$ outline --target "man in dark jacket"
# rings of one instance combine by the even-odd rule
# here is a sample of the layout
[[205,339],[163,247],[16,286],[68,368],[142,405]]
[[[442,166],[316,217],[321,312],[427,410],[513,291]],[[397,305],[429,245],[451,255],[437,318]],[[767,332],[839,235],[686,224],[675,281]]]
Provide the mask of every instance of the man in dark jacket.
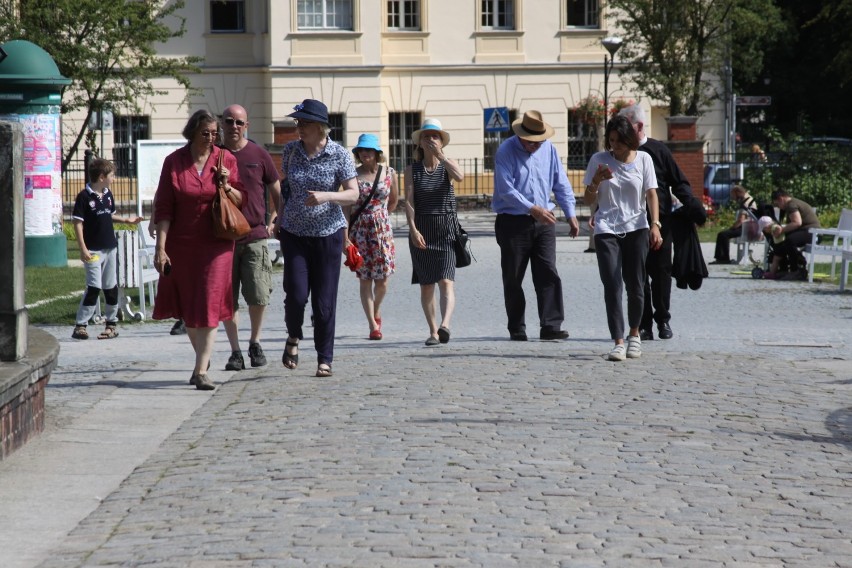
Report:
[[649,251],[646,262],[646,272],[644,312],[640,328],[640,336],[642,340],[654,340],[652,325],[656,321],[659,339],[668,339],[674,336],[670,324],[670,303],[672,280],[672,241],[671,218],[673,206],[672,193],[682,205],[694,210],[702,205],[693,197],[691,187],[667,146],[658,140],[650,138],[646,135],[644,127],[646,123],[644,110],[637,104],[621,109],[620,113],[628,118],[639,136],[640,142],[639,150],[648,153],[652,158],[658,183],[657,191],[659,204],[660,231],[664,244],[658,249]]

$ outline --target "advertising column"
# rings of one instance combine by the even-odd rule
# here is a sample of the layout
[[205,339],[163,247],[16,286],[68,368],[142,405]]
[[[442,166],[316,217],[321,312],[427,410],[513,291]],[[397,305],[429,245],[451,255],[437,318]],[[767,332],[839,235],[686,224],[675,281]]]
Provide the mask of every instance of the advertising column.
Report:
[[16,40],[0,46],[0,119],[21,124],[23,134],[23,155],[25,262],[26,266],[67,266],[67,241],[62,231],[62,153],[60,119],[61,88],[71,83],[62,76],[50,55],[40,47],[28,41]]

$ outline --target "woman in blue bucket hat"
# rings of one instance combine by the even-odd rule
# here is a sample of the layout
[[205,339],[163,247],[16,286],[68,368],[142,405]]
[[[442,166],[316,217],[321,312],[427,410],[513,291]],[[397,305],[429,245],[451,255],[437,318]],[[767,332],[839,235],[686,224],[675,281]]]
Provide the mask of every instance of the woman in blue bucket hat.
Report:
[[353,204],[358,196],[355,165],[349,152],[329,138],[328,111],[326,105],[315,99],[306,99],[288,115],[296,120],[299,139],[286,144],[282,153],[282,204],[278,219],[278,234],[284,258],[285,323],[288,333],[282,362],[288,369],[295,369],[299,362],[299,343],[303,336],[305,308],[310,295],[314,320],[314,342],[317,353],[317,377],[331,377],[332,371],[337,295],[344,238],[347,224],[342,207]]
[[388,279],[395,271],[395,248],[392,229],[389,220],[389,213],[395,210],[398,200],[398,183],[396,171],[384,164],[385,158],[376,134],[360,134],[357,145],[352,151],[357,164],[357,184],[360,190],[359,198],[350,208],[350,223],[347,246],[350,242],[354,244],[363,258],[363,264],[355,271],[360,283],[360,299],[369,324],[369,340],[382,340],[381,305],[388,289]]

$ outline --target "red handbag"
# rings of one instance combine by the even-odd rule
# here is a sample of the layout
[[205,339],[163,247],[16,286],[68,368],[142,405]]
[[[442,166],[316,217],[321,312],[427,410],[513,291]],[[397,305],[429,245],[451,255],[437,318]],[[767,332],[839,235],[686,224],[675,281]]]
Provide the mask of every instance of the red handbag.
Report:
[[[224,179],[217,181],[217,193],[213,200],[212,209],[214,233],[217,238],[229,240],[238,240],[249,234],[251,228],[241,211],[226,195]],[[217,169],[222,169],[224,150],[220,150]]]

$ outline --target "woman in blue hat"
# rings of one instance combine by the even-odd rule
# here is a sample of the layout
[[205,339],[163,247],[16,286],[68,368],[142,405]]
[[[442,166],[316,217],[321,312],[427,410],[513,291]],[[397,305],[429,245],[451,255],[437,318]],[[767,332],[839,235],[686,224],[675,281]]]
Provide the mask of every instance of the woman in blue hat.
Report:
[[[456,260],[454,244],[458,231],[454,182],[463,181],[463,172],[456,162],[446,157],[443,150],[450,142],[449,133],[444,132],[438,119],[425,119],[421,128],[413,132],[412,139],[415,146],[415,162],[406,168],[404,175],[406,198],[406,213],[409,225],[409,245],[413,267],[412,284],[421,284],[421,305],[429,327],[429,336],[425,343],[429,347],[450,341],[450,326],[455,304],[454,283]],[[435,299],[436,286],[440,296],[440,326],[436,315],[437,307]]]
[[325,103],[307,98],[288,115],[296,120],[300,139],[287,144],[282,151],[282,172],[286,181],[282,188],[282,206],[278,218],[278,234],[284,258],[285,323],[288,333],[282,362],[288,369],[295,369],[299,361],[299,343],[302,338],[305,308],[310,295],[314,319],[314,340],[318,362],[316,377],[330,377],[332,372],[337,296],[344,237],[347,224],[342,208],[355,202],[358,196],[355,165],[349,152],[329,138],[328,112]]
[[[350,210],[350,223],[348,238],[356,247],[363,258],[363,264],[355,271],[360,282],[360,298],[370,327],[369,340],[382,340],[381,304],[386,294],[389,276],[395,272],[395,248],[392,229],[389,220],[389,213],[395,210],[398,200],[398,184],[396,171],[384,164],[385,158],[377,136],[373,134],[361,134],[353,151],[357,164],[357,183],[361,194]],[[349,242],[343,244],[348,247]]]

